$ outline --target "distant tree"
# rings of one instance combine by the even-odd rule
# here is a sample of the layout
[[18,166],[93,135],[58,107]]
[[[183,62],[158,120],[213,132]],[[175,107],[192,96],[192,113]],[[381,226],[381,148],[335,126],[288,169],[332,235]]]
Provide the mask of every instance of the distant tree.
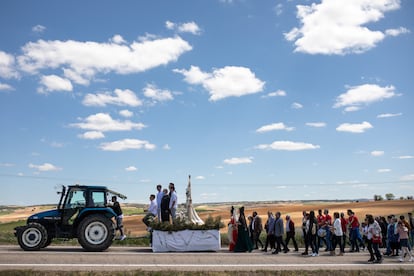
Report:
[[383,199],[384,198],[380,195],[374,195],[374,201],[382,201]]
[[388,194],[385,194],[385,198],[388,200],[394,200],[395,198],[394,194],[390,193],[386,193]]
[[400,196],[400,200],[404,200],[404,197],[402,196]]
[[413,200],[413,196],[407,196],[407,200]]

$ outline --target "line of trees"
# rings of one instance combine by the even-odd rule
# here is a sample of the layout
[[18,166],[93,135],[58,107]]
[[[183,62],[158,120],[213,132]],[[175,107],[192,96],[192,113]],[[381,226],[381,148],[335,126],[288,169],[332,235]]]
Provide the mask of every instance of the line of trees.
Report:
[[[395,200],[395,195],[391,193],[387,193],[386,195],[385,193],[385,199],[388,200]],[[384,200],[383,196],[381,195],[374,195],[374,201],[380,201]],[[402,200],[406,199],[409,200],[413,200],[413,196],[408,196],[405,198],[402,196],[398,199]]]

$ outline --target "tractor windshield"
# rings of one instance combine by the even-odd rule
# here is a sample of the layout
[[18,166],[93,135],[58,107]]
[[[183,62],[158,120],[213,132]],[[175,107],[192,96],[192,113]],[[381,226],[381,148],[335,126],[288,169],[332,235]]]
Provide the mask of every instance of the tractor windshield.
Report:
[[86,206],[86,192],[85,190],[75,189],[70,189],[69,193],[68,191],[67,199],[65,205],[65,209],[71,209],[75,208],[84,207]]

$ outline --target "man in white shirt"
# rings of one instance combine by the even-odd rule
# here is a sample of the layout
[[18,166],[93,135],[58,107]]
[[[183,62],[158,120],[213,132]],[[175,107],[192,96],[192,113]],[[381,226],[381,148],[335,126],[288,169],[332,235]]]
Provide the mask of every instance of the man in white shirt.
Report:
[[176,211],[178,206],[178,202],[177,193],[176,194],[174,183],[170,183],[169,185],[170,193],[170,200],[169,207],[172,220],[174,223],[174,221],[176,217]]
[[158,192],[156,196],[157,208],[157,213],[158,221],[161,222],[161,202],[164,195],[163,191],[162,190],[162,185],[158,184],[156,187],[156,188]]
[[142,220],[147,227],[147,230],[149,230],[150,224],[157,215],[158,211],[157,203],[155,199],[155,195],[151,193],[150,198],[150,203],[148,209],[143,211],[146,211],[147,213],[143,219]]

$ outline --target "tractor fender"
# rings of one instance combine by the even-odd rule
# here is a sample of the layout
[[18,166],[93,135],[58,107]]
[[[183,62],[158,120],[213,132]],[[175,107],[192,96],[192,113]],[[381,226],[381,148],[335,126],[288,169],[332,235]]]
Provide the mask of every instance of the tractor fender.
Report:
[[94,214],[102,214],[109,219],[116,217],[116,213],[110,208],[109,207],[105,208],[101,208],[89,207],[81,210],[74,223],[75,229],[76,229],[83,219],[88,216]]
[[110,218],[115,217],[117,216],[113,209],[108,207],[104,208],[99,208],[92,207],[88,208],[85,208],[81,210],[78,216],[80,218],[84,217],[86,214],[93,213],[98,213],[103,214],[107,217]]

